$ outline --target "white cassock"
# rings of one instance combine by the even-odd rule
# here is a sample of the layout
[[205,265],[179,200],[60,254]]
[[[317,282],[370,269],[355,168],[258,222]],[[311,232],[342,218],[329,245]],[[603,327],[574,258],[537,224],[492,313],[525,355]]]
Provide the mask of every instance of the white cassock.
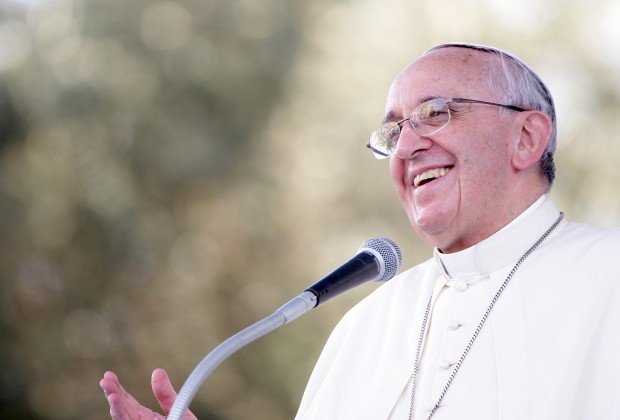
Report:
[[[432,416],[433,420],[461,419],[472,420],[620,420],[620,230],[599,228],[562,220],[540,246],[526,258],[500,295]],[[473,247],[456,254],[444,255],[436,251],[433,258],[403,273],[380,287],[346,314],[332,333],[310,378],[296,420],[404,420],[409,418],[414,370],[417,378],[413,406],[414,420],[426,419],[429,409],[436,403],[496,293],[519,259],[556,221],[560,213],[548,197],[542,197],[531,208],[502,230]],[[431,309],[421,348],[421,359],[416,370],[414,363],[426,307],[432,294]]]

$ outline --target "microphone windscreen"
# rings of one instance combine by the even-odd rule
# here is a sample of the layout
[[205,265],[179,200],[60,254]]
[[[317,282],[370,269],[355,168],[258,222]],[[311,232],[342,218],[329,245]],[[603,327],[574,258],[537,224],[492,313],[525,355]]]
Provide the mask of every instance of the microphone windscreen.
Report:
[[362,244],[358,252],[362,252],[364,251],[372,253],[377,259],[381,267],[381,271],[379,275],[374,281],[379,282],[384,282],[389,280],[396,275],[400,269],[402,264],[402,254],[400,249],[396,243],[390,239],[385,237],[378,237],[368,239]]

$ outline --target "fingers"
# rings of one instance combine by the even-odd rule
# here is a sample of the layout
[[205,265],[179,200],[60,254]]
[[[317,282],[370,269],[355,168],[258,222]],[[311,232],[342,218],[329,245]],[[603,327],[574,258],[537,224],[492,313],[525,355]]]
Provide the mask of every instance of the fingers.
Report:
[[113,393],[121,392],[123,390],[117,377],[113,372],[107,371],[109,372],[105,372],[103,379],[100,381],[100,385],[104,391],[106,397]]
[[131,420],[125,409],[120,395],[116,393],[113,393],[108,396],[108,401],[110,408],[110,415],[113,420]]
[[125,400],[129,394],[126,393],[118,380],[117,376],[112,372],[106,372],[103,378],[100,382],[100,384],[108,401],[110,408],[110,414],[113,420],[128,420],[129,418],[125,409]]
[[166,418],[139,404],[131,395],[124,390],[119,381],[117,376],[112,372],[106,372],[103,378],[100,382],[100,385],[104,391],[110,407],[110,414],[113,420],[127,420],[150,419],[163,419]]

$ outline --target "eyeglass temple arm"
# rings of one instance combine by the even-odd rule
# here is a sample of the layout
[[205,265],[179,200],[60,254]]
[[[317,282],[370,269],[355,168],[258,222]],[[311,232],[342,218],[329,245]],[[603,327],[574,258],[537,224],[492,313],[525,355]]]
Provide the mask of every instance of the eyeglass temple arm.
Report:
[[463,103],[477,103],[490,105],[502,107],[516,111],[521,112],[527,111],[526,109],[513,105],[503,104],[485,101],[479,100],[470,99],[462,98],[452,98],[451,100],[452,102]]

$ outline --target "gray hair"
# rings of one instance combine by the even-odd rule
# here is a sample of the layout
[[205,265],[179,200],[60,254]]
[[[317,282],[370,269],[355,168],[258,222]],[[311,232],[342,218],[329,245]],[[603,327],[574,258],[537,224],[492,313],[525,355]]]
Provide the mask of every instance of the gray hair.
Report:
[[555,107],[551,93],[540,77],[524,62],[511,54],[499,49],[481,45],[462,43],[450,43],[438,45],[428,50],[424,54],[443,48],[455,47],[472,49],[496,55],[499,59],[499,65],[491,68],[489,73],[488,84],[492,90],[497,85],[504,90],[503,102],[507,104],[514,105],[530,110],[540,111],[548,115],[552,122],[552,130],[547,147],[541,157],[539,169],[548,182],[548,189],[552,185],[555,175],[554,155],[557,142],[557,127]]

